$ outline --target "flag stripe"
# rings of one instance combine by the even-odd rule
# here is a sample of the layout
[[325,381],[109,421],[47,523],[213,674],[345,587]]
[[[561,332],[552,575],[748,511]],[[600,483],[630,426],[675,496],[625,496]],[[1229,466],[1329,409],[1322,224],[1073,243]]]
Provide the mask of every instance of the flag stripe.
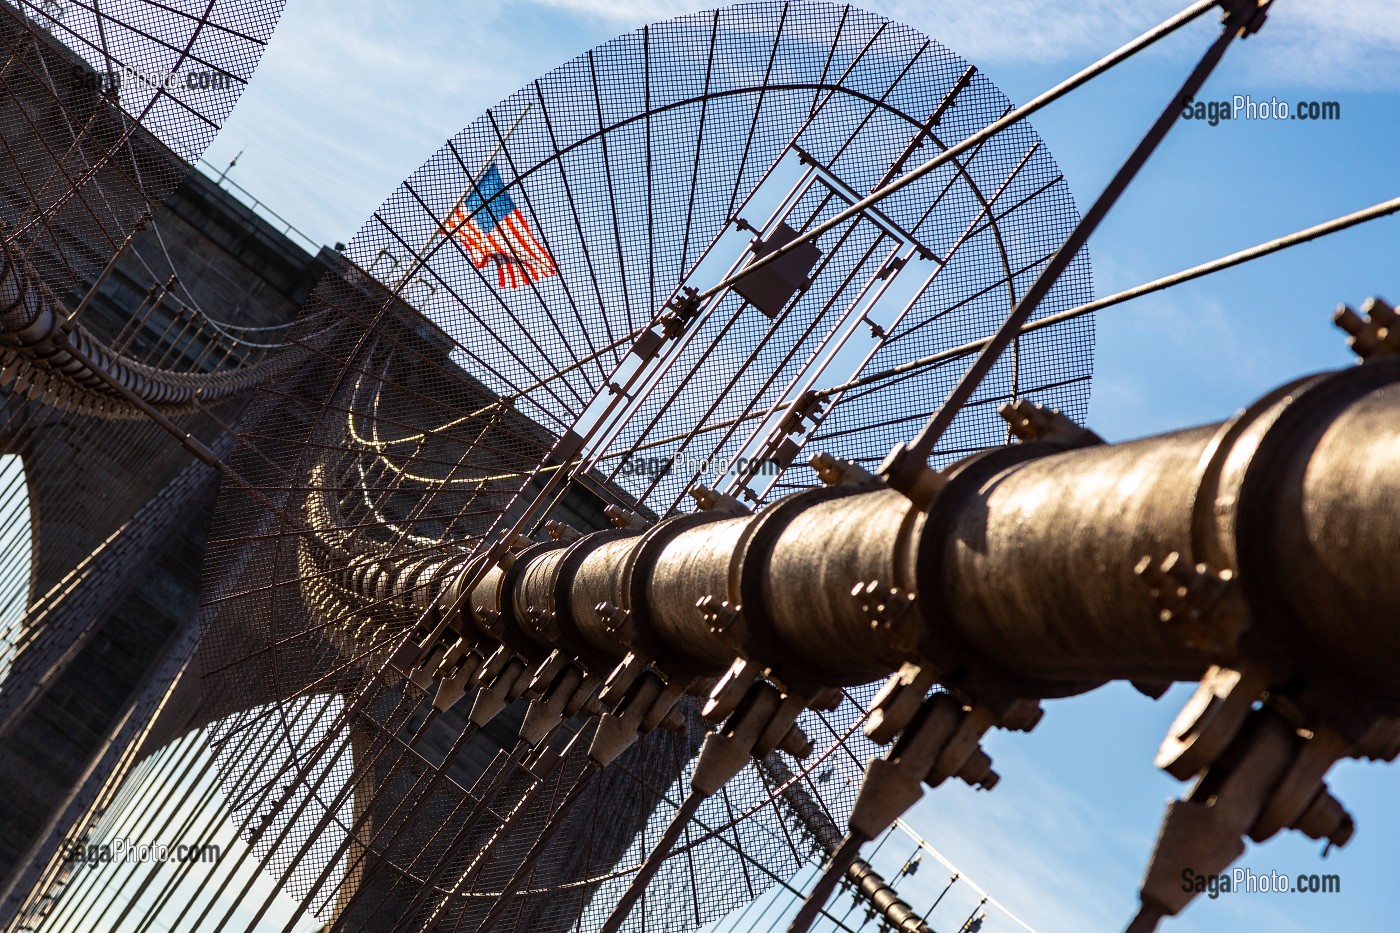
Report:
[[509,197],[493,161],[484,174],[478,191],[454,208],[450,217],[440,225],[439,233],[455,236],[475,268],[483,270],[489,261],[496,265],[498,287],[512,289],[558,274],[558,266],[546,247],[539,241],[524,214]]
[[546,267],[553,267],[553,260],[543,246],[539,244],[522,215],[517,209],[507,219],[507,225],[511,240],[518,243],[534,262]]

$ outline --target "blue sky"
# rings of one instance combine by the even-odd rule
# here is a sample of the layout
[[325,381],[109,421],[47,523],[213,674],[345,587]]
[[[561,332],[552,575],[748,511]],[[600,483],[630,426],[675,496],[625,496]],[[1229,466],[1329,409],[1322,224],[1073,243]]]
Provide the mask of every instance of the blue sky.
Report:
[[[696,9],[686,3],[588,0],[381,3],[364,0],[290,0],[262,66],[207,157],[220,168],[242,150],[233,178],[318,241],[348,240],[373,209],[450,135],[534,76],[642,22]],[[1103,295],[1400,194],[1400,6],[1380,0],[1279,1],[1264,31],[1231,50],[1205,97],[1338,101],[1342,119],[1332,122],[1180,124],[1090,244],[1097,292]],[[1165,799],[1186,789],[1151,765],[1156,746],[1190,689],[1179,687],[1155,704],[1126,687],[1110,687],[1083,698],[1054,702],[1036,734],[995,736],[988,743],[1004,782],[990,795],[950,786],[927,795],[910,821],[963,870],[1040,930],[1111,930],[1128,920]],[[1329,324],[1333,307],[1378,293],[1400,301],[1400,219],[1391,218],[1101,314],[1090,425],[1113,441],[1222,418],[1272,387],[1301,373],[1350,364],[1344,340]],[[1321,862],[1317,843],[1289,836],[1249,850],[1241,864],[1260,870],[1339,872],[1342,894],[1264,898],[1235,895],[1194,905],[1171,930],[1393,928],[1397,898],[1390,868],[1400,855],[1400,811],[1390,803],[1400,771],[1348,762],[1333,769],[1331,786],[1359,819],[1354,843]],[[865,4],[928,33],[976,64],[1015,101],[1023,101],[1176,10],[1178,3],[1050,0],[898,0]],[[1217,28],[1211,18],[1052,107],[1033,120],[1083,207],[1093,198]]]

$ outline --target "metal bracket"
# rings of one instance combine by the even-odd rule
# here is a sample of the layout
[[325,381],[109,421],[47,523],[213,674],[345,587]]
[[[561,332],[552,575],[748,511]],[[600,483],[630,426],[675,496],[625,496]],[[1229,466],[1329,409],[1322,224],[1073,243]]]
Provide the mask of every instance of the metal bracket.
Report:
[[1232,26],[1237,29],[1239,38],[1246,38],[1259,30],[1265,22],[1272,0],[1219,0],[1223,11],[1220,19],[1228,27]]
[[715,490],[698,483],[687,492],[696,502],[698,508],[704,511],[718,511],[738,515],[744,515],[751,514],[751,510],[735,497]]
[[595,610],[605,623],[606,631],[611,635],[618,635],[624,632],[630,619],[630,611],[620,608],[608,601],[603,601],[594,606]]
[[1149,555],[1142,558],[1135,567],[1135,573],[1148,584],[1152,596],[1159,604],[1159,621],[1176,629],[1187,645],[1218,656],[1232,652],[1241,633],[1238,622],[1224,627],[1209,624],[1210,617],[1229,591],[1234,579],[1233,572],[1227,569],[1213,571],[1204,563],[1190,564],[1180,552],[1174,551],[1159,563]]
[[864,614],[868,619],[872,630],[893,644],[897,649],[907,653],[914,648],[913,639],[903,645],[893,638],[898,632],[898,624],[913,606],[916,597],[913,592],[886,585],[876,579],[856,585],[850,595],[858,601]]
[[1202,678],[1196,690],[1176,718],[1157,755],[1155,764],[1179,780],[1187,780],[1205,769],[1218,758],[1238,734],[1255,703],[1265,694],[1269,677],[1264,669],[1250,668],[1241,671],[1213,665]]
[[712,634],[719,634],[724,632],[741,614],[740,608],[717,596],[711,595],[703,597],[697,601],[696,606],[700,611]]
[[1400,354],[1400,316],[1393,307],[1379,297],[1371,297],[1364,302],[1361,309],[1364,317],[1345,304],[1339,306],[1333,317],[1334,324],[1350,335],[1348,346],[1364,361],[1385,356]]
[[902,493],[918,507],[927,508],[937,494],[947,482],[947,477],[929,466],[926,458],[910,447],[908,443],[902,442],[891,449],[878,469],[878,474],[890,487]]
[[583,536],[578,530],[564,523],[552,520],[545,523],[544,528],[552,540],[570,543],[577,540]]
[[615,527],[621,529],[633,529],[642,530],[650,527],[651,523],[635,513],[615,504],[610,504],[603,508],[604,514]]
[[[783,694],[768,681],[750,678],[750,666],[740,659],[714,688],[703,712],[708,720],[724,719],[721,728],[705,738],[692,778],[692,789],[706,795],[713,795],[739,772],[751,758],[760,758],[779,748],[798,760],[812,753],[811,743],[795,721],[808,704],[801,698]],[[742,687],[743,693],[736,702],[732,699]],[[730,710],[726,715],[718,715],[724,710]]]
[[1094,432],[1079,425],[1059,411],[1022,398],[998,407],[998,413],[1008,424],[1013,435],[1024,442],[1047,442],[1066,449],[1101,445],[1106,442]]
[[1228,748],[1203,769],[1187,798],[1169,803],[1141,891],[1142,907],[1132,929],[1148,929],[1162,916],[1175,915],[1195,898],[1196,891],[1181,884],[1182,869],[1189,867],[1199,875],[1219,875],[1244,852],[1244,835],[1261,842],[1283,828],[1296,828],[1312,838],[1328,840],[1328,847],[1345,845],[1354,833],[1354,820],[1328,790],[1321,779],[1334,762],[1353,753],[1352,742],[1325,727],[1300,729],[1268,705],[1249,711]]
[[808,462],[816,472],[820,481],[826,486],[849,485],[872,488],[882,485],[883,481],[854,462],[823,452],[818,452]]
[[699,292],[693,287],[685,287],[668,304],[666,308],[658,317],[655,323],[660,325],[660,331],[652,330],[653,325],[642,331],[631,347],[630,353],[647,362],[655,357],[664,344],[680,336],[698,315],[700,306]]

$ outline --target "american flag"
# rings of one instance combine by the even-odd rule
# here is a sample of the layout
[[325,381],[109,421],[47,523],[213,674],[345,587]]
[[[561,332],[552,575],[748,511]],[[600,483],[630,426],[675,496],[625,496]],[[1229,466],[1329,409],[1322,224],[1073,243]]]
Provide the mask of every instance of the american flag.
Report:
[[444,222],[440,232],[446,235],[455,235],[464,247],[471,262],[479,269],[494,262],[500,287],[515,289],[527,283],[558,274],[558,267],[549,252],[536,238],[525,215],[511,200],[494,160],[478,179],[469,196],[459,204]]

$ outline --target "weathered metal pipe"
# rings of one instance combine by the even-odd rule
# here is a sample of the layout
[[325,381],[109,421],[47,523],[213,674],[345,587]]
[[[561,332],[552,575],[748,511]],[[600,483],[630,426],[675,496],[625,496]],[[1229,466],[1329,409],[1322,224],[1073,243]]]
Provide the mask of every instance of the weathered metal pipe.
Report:
[[1371,362],[1309,387],[1279,418],[1276,426],[1263,440],[1241,491],[1238,513],[1240,547],[1240,583],[1258,619],[1270,618],[1270,643],[1259,650],[1284,648],[1304,673],[1323,686],[1383,701],[1391,712],[1400,711],[1400,469],[1400,361],[1394,358]]
[[[811,685],[839,686],[878,679],[918,652],[938,666],[950,681],[995,682],[1021,696],[1048,697],[1081,691],[1111,678],[1155,682],[1198,679],[1209,663],[1236,664],[1243,654],[1364,690],[1394,705],[1400,698],[1400,576],[1389,572],[1400,514],[1400,477],[1387,468],[1400,448],[1400,361],[1382,360],[1286,388],[1224,423],[1127,443],[1061,451],[1044,444],[1024,444],[980,454],[958,465],[924,516],[894,491],[836,487],[779,500],[757,516],[692,516],[642,534],[579,545],[570,586],[546,595],[563,556],[549,551],[518,559],[545,563],[512,575],[527,591],[514,596],[517,607],[539,604],[608,659],[637,646],[665,673],[688,677],[717,675],[738,649],[783,676]],[[1195,583],[1172,581],[1167,598],[1139,570],[1173,556],[1191,573],[1209,578],[1209,598],[1184,614],[1177,601]]]
[[[1117,445],[1069,451],[980,476],[974,467],[952,480],[934,504],[920,554],[920,596],[928,631],[951,630],[948,644],[1022,685],[1098,679],[1197,680],[1208,662],[1232,666],[1247,658],[1271,666],[1279,676],[1301,673],[1314,683],[1363,693],[1392,711],[1400,708],[1400,589],[1393,572],[1400,525],[1400,484],[1391,468],[1400,438],[1400,360],[1386,359],[1287,386],[1223,424]],[[1184,554],[1189,573],[1170,582],[1182,591],[1194,588],[1201,571],[1216,582],[1213,597],[1185,608],[1138,580],[1135,566],[1168,558]]]
[[1145,555],[1160,559],[1190,546],[1193,499],[1199,486],[1199,466],[1218,429],[1206,427],[1123,444],[1092,447],[1028,459],[994,455],[973,460],[954,476],[936,499],[920,542],[918,594],[926,629],[925,648],[936,662],[972,664],[1045,697],[1113,678],[1153,681],[1197,680],[1208,661],[1173,628],[1158,621],[1159,606],[1134,568]]
[[918,612],[904,611],[904,599],[915,590],[913,551],[925,518],[903,494],[888,489],[854,495],[851,487],[838,486],[797,495],[766,510],[747,541],[734,575],[741,584],[735,594],[744,607],[748,649],[774,661],[778,673],[790,683],[814,686],[844,686],[870,682],[898,668],[914,648],[920,630]]
[[628,614],[630,639],[650,657],[666,659],[665,671],[679,677],[712,677],[722,673],[742,650],[738,635],[699,605],[703,599],[724,599],[732,556],[753,520],[752,516],[729,517],[701,512],[669,520],[648,531],[629,552],[624,569],[621,596]]
[[626,643],[619,637],[620,625],[605,608],[614,605],[622,586],[621,578],[625,557],[640,536],[634,531],[619,537],[607,532],[587,536],[574,546],[583,550],[565,601],[559,600],[559,594],[555,593],[555,609],[582,638],[604,657],[620,658],[629,652]]

